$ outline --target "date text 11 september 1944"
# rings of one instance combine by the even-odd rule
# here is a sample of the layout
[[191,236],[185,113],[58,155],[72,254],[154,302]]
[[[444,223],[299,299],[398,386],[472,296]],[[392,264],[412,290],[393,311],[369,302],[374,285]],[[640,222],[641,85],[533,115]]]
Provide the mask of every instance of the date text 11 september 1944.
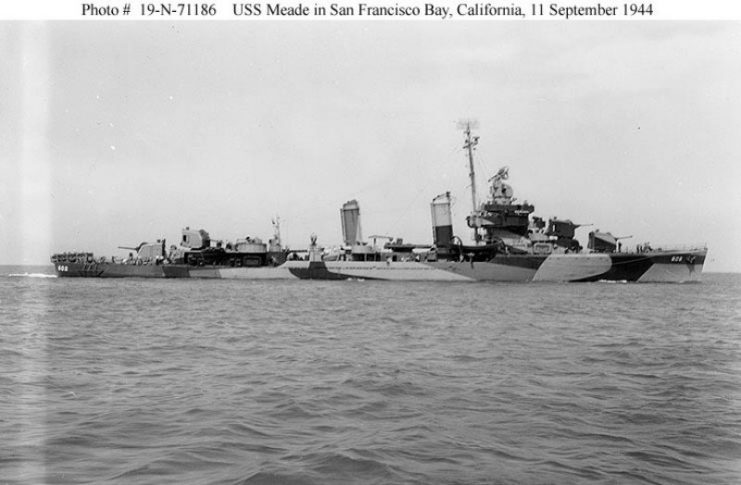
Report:
[[120,5],[88,3],[81,4],[81,16],[86,17],[212,17],[258,18],[262,17],[279,18],[356,18],[379,19],[410,18],[438,18],[442,19],[465,18],[507,17],[564,19],[587,18],[650,17],[654,15],[654,6],[650,3],[597,3],[590,5],[572,5],[556,3],[507,4],[495,3],[459,3],[455,5],[428,3],[421,4],[385,3],[374,4],[361,2],[356,4],[315,2],[310,6],[303,3],[280,2],[256,3],[157,3],[151,2],[134,4],[126,2]]

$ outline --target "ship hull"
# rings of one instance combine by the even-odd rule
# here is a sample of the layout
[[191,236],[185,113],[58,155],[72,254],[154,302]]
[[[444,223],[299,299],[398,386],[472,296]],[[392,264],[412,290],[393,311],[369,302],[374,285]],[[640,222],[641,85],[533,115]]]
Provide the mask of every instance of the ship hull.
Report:
[[705,250],[643,253],[582,254],[564,254],[543,256],[533,255],[499,255],[487,262],[453,262],[449,261],[429,262],[350,262],[346,261],[326,262],[288,262],[290,274],[301,279],[353,279],[411,281],[481,281],[504,282],[579,282],[604,281],[686,283],[700,280],[705,257]]
[[55,270],[59,277],[86,277],[109,278],[164,278],[165,274],[163,270],[163,265],[156,265],[146,264],[146,265],[92,262],[88,263],[84,262],[60,262],[54,264]]
[[530,255],[498,255],[488,262],[450,261],[424,262],[405,262],[385,261],[377,262],[333,261],[289,261],[277,267],[253,267],[247,268],[171,265],[160,265],[164,278],[183,278],[265,280],[297,279],[312,280],[345,280],[349,279],[395,281],[448,281],[537,282],[579,282],[608,281],[681,283],[700,281],[706,250],[690,251],[658,251],[647,253],[609,253]]

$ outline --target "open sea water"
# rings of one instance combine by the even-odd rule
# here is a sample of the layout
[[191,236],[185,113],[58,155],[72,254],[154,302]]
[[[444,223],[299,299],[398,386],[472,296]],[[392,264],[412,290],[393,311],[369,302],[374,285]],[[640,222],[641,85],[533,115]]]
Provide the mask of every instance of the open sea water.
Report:
[[553,284],[399,283],[364,281],[320,282],[298,281],[278,282],[53,278],[51,267],[22,268],[4,267],[0,269],[0,484],[506,484],[639,483],[658,484],[741,484],[741,275],[706,274],[702,284]]

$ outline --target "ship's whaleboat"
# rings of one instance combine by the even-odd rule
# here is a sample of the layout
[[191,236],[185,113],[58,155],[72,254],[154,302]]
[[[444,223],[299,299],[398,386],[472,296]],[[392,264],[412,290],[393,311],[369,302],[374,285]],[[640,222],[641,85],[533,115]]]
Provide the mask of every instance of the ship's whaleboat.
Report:
[[340,211],[344,245],[333,250],[326,250],[318,245],[314,234],[306,251],[290,251],[281,245],[278,223],[274,220],[275,234],[267,245],[257,238],[238,239],[234,244],[211,240],[207,231],[184,229],[179,246],[166,251],[164,239],[153,244],[142,243],[125,261],[97,259],[90,253],[65,253],[52,255],[58,276],[109,277],[150,277],[248,279],[355,279],[409,281],[486,281],[509,282],[549,281],[558,282],[622,281],[635,282],[692,282],[700,279],[707,251],[705,247],[675,248],[651,248],[649,244],[637,245],[634,250],[624,250],[620,237],[598,230],[590,232],[586,250],[574,236],[581,225],[566,219],[553,218],[547,221],[533,215],[535,205],[515,199],[513,188],[508,184],[509,170],[503,167],[491,179],[487,200],[480,204],[477,199],[473,152],[479,138],[471,136],[470,126],[465,126],[466,149],[470,166],[473,209],[466,221],[473,234],[473,244],[467,244],[454,233],[451,214],[451,194],[447,192],[434,198],[431,205],[434,244],[412,244],[384,236],[370,236],[371,243],[362,240],[359,204],[354,200],[345,203]]

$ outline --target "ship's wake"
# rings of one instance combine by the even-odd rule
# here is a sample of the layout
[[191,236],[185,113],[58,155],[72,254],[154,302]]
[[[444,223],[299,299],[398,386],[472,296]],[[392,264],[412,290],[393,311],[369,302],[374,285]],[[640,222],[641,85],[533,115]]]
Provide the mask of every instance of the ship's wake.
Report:
[[12,273],[7,275],[10,277],[20,277],[41,278],[57,278],[57,275],[41,273],[29,273],[25,272],[27,273]]

